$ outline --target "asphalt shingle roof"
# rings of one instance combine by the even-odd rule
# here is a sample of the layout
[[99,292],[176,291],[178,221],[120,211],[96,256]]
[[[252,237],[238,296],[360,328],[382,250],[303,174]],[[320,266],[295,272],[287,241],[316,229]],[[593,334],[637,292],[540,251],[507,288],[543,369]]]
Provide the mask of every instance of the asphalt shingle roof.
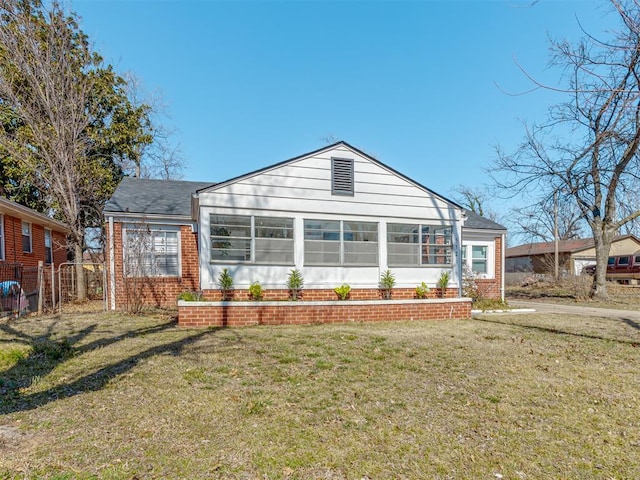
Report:
[[507,230],[505,227],[493,221],[479,215],[469,210],[464,210],[467,218],[464,224],[464,227],[470,229],[502,230]]
[[126,213],[191,216],[191,195],[200,189],[213,185],[215,182],[201,182],[170,180],[145,179],[130,177],[124,177],[111,198],[104,207],[104,211],[110,213]]

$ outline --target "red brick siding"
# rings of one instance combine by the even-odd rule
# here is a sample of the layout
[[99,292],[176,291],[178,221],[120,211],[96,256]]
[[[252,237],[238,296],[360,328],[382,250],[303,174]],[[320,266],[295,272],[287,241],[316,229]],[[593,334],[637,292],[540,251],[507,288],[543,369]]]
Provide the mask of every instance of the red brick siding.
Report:
[[[308,301],[324,301],[337,300],[338,296],[333,289],[303,289],[299,295],[301,299]],[[383,299],[381,289],[354,289],[350,291],[349,300],[378,300]],[[289,290],[283,289],[270,289],[264,291],[263,300],[270,301],[287,300],[290,296]],[[394,288],[392,291],[392,299],[417,299],[415,288]],[[204,290],[203,295],[204,299],[212,301],[218,301],[222,299],[222,294],[220,290]],[[237,289],[232,292],[231,298],[235,300],[251,300],[248,289]],[[446,298],[453,298],[458,296],[458,288],[448,288],[446,294]],[[441,298],[440,291],[436,288],[432,288],[426,298]]]
[[[193,291],[199,290],[199,279],[197,233],[194,233],[189,225],[180,226],[181,264],[182,277],[153,277],[134,279],[125,279],[123,275],[123,240],[121,223],[114,223],[114,240],[116,308],[126,308],[128,302],[127,291],[131,292],[131,287],[135,286],[136,294],[143,296],[145,305],[167,308],[174,308],[179,294],[184,290]],[[108,298],[111,298],[110,287],[110,269],[109,253],[107,248],[106,257],[108,285]],[[107,239],[110,239],[108,224],[106,224]]]
[[281,305],[261,305],[254,302],[243,304],[231,302],[223,302],[206,305],[195,303],[183,302],[179,305],[178,322],[180,326],[189,327],[270,325],[390,321],[454,319],[466,319],[471,317],[471,302],[467,300],[447,301],[448,300],[432,301],[427,300],[402,303],[391,303],[377,302],[373,304],[353,304],[349,301],[334,304],[316,305],[303,302],[291,302]]
[[[4,261],[12,263],[20,263],[26,266],[37,266],[39,261],[45,262],[44,231],[45,227],[36,223],[31,223],[32,249],[31,253],[23,252],[22,241],[22,219],[5,214],[3,219],[4,223],[4,240],[5,252]],[[66,248],[66,237],[64,233],[56,231],[52,231],[53,262],[56,266],[66,261],[67,257]]]

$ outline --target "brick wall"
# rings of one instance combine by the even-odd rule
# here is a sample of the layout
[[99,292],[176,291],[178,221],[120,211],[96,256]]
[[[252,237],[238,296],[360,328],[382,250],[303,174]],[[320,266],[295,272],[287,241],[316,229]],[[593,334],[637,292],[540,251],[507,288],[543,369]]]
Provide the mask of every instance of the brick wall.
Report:
[[[302,300],[309,301],[330,301],[339,299],[333,289],[303,289],[299,295]],[[383,298],[381,289],[352,289],[349,296],[349,300],[379,300]],[[286,289],[270,289],[264,291],[263,300],[268,301],[275,301],[288,300],[290,297],[290,292]],[[417,299],[415,288],[394,288],[392,291],[392,299]],[[237,300],[251,300],[248,289],[236,289],[231,292],[230,299]],[[212,301],[218,301],[222,299],[222,294],[220,290],[203,290],[203,298]],[[441,298],[440,290],[432,287],[426,298],[432,299]],[[454,298],[458,296],[458,288],[449,288],[446,292],[446,298]]]
[[[45,227],[31,222],[32,248],[32,252],[24,252],[22,242],[22,219],[5,214],[3,219],[4,223],[4,231],[5,261],[11,263],[20,263],[26,266],[37,266],[39,261],[45,261],[44,233]],[[66,236],[63,232],[52,231],[53,262],[56,266],[67,260],[66,243]]]
[[456,319],[466,319],[471,317],[471,301],[465,298],[455,299],[377,301],[288,302],[189,302],[179,301],[178,306],[178,322],[180,326],[187,327],[270,325],[360,322],[434,320],[451,318]]
[[[184,225],[180,227],[180,237],[182,272],[182,277],[159,277],[125,278],[123,274],[123,237],[122,232],[123,224],[114,222],[114,239],[116,308],[126,308],[134,300],[132,296],[142,296],[144,305],[168,308],[174,308],[179,294],[184,291],[199,291],[199,280],[197,234],[193,232],[190,225]],[[110,265],[108,249],[106,255],[107,276],[108,282],[107,293],[111,299],[110,286]],[[107,239],[109,239],[109,228],[106,224]]]

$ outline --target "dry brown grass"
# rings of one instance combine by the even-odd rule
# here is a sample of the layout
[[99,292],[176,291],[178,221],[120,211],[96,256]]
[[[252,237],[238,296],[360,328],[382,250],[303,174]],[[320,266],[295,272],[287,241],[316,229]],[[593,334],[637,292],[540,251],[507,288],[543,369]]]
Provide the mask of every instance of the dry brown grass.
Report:
[[70,315],[16,320],[0,325],[0,478],[89,478],[112,479],[175,478],[273,479],[498,478],[552,479],[563,478],[635,478],[640,470],[640,421],[637,415],[640,325],[622,321],[545,315],[487,316],[468,321],[459,321],[195,330],[178,329],[170,319],[160,316],[129,317],[115,314]]

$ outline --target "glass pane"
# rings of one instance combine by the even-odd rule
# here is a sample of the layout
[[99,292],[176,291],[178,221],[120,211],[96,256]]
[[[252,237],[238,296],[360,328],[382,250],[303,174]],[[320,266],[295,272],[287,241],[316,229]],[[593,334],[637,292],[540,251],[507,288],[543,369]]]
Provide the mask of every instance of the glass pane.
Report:
[[210,226],[211,236],[220,236],[246,238],[250,238],[251,234],[251,216],[236,216],[214,215],[210,215]]
[[315,240],[336,241],[340,241],[340,221],[308,220],[304,220],[304,236],[305,240]]
[[44,239],[45,247],[51,247],[51,232],[52,231],[45,229],[44,234]]
[[472,249],[472,258],[475,259],[486,259],[487,257],[487,247],[485,246],[473,246]]
[[620,257],[618,261],[618,265],[629,265],[630,261],[630,257]]
[[340,262],[340,243],[332,241],[318,241],[308,240],[304,242],[305,253],[304,251],[304,261],[306,265],[338,265]]
[[22,235],[30,236],[30,230],[31,232],[30,225],[30,224],[26,222],[22,222]]
[[273,238],[274,239],[255,239],[255,262],[263,264],[279,264],[292,265],[294,262],[294,240]]
[[369,265],[376,266],[378,263],[378,242],[345,242],[344,247],[344,265]]
[[419,243],[419,225],[395,224],[387,224],[387,239],[389,243]]
[[371,222],[351,222],[345,221],[343,224],[343,237],[344,241],[353,241],[378,242],[378,224]]
[[484,260],[473,260],[472,263],[472,268],[473,272],[478,273],[487,273],[487,262]]
[[411,265],[415,266],[419,265],[419,245],[415,244],[388,244],[388,262],[389,266],[398,266]]
[[274,238],[293,239],[293,219],[286,218],[255,217],[255,234],[257,238]]
[[211,238],[211,261],[216,262],[245,262],[250,261],[251,255],[251,243],[250,239]]

